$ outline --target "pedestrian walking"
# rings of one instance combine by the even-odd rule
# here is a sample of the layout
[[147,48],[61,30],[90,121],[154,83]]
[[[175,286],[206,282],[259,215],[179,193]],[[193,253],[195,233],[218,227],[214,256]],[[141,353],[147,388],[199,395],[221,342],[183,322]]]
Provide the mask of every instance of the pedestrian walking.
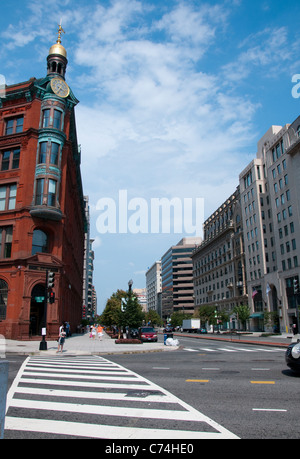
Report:
[[103,332],[103,327],[99,324],[97,328],[97,331],[99,340],[102,340]]
[[92,338],[95,339],[97,331],[96,328],[95,324],[92,329]]
[[57,354],[59,351],[63,352],[63,348],[65,340],[66,334],[64,328],[60,327],[58,342],[58,348],[56,352]]

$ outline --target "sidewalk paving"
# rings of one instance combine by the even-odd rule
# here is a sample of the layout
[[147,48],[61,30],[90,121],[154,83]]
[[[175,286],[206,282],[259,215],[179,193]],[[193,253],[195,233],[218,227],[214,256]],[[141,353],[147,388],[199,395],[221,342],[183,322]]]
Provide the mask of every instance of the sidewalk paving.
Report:
[[[169,351],[178,349],[178,346],[167,346],[160,342],[147,342],[140,344],[116,344],[114,339],[110,338],[105,332],[101,340],[96,335],[95,339],[89,337],[89,333],[83,334],[75,334],[65,340],[63,348],[63,352],[59,352],[59,355],[94,355],[128,353],[137,353]],[[2,353],[8,354],[31,355],[55,355],[58,348],[58,344],[57,341],[46,339],[47,345],[47,350],[39,350],[40,340],[23,341],[11,340],[2,340],[6,344],[2,348]]]
[[174,337],[180,341],[180,336],[189,336],[194,338],[214,340],[225,342],[243,343],[247,344],[260,345],[282,347],[288,347],[291,343],[296,342],[300,339],[300,335],[295,335],[295,336],[291,333],[285,333],[273,335],[269,335],[265,333],[259,332],[241,332],[230,334],[232,333],[219,332],[221,333],[194,334],[185,334],[173,332]]
[[[94,339],[89,337],[89,333],[83,334],[75,334],[65,340],[63,351],[58,354],[67,356],[76,355],[94,355],[132,353],[161,352],[166,351],[174,351],[180,349],[180,337],[187,337],[212,340],[259,345],[282,347],[286,347],[293,342],[297,342],[300,337],[285,333],[278,335],[265,336],[261,333],[252,333],[228,334],[223,333],[205,334],[201,335],[197,334],[186,334],[173,332],[173,337],[179,341],[179,346],[170,346],[164,345],[164,342],[148,342],[141,344],[116,344],[114,339],[112,339],[105,333],[101,340],[97,337]],[[5,354],[34,355],[55,355],[59,344],[53,340],[47,340],[47,350],[39,351],[40,340],[23,341],[11,340],[6,340],[2,337],[0,348],[0,358],[5,358]],[[159,334],[164,335],[160,331]]]

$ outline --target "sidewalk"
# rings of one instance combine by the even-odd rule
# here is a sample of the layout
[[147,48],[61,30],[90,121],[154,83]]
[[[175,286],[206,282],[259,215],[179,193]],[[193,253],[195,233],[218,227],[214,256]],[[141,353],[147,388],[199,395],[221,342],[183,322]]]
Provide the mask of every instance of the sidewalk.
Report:
[[[68,356],[75,355],[103,355],[129,353],[135,353],[158,352],[179,350],[180,346],[180,337],[215,340],[224,342],[245,343],[249,344],[282,347],[286,347],[293,342],[297,342],[300,337],[285,333],[278,335],[265,336],[261,333],[248,333],[232,334],[218,333],[210,334],[187,334],[173,332],[173,337],[179,340],[179,346],[167,346],[162,342],[152,342],[140,344],[116,344],[114,339],[112,339],[105,333],[101,341],[96,337],[95,339],[89,338],[89,333],[79,335],[75,334],[66,339],[63,350],[59,355],[64,355]],[[47,351],[39,351],[40,341],[28,341],[6,340],[2,338],[0,341],[0,358],[5,358],[5,354],[34,355],[56,355],[58,343],[52,340],[47,340]],[[159,332],[162,338],[164,333]]]
[[180,336],[191,337],[195,338],[204,339],[215,340],[225,342],[244,343],[256,345],[260,345],[282,347],[287,347],[293,342],[297,342],[297,339],[300,339],[300,335],[295,335],[294,337],[292,333],[283,333],[279,335],[268,335],[264,333],[260,332],[240,332],[232,334],[222,332],[218,333],[196,334],[192,333],[190,334],[176,333],[176,332],[172,334],[180,341]]
[[[65,340],[63,351],[58,354],[67,356],[76,355],[96,355],[109,354],[132,353],[159,352],[176,350],[179,346],[167,346],[162,342],[146,342],[142,344],[116,344],[115,339],[111,339],[105,332],[101,340],[97,337],[94,339],[89,337],[89,333],[83,334],[75,334]],[[58,355],[56,353],[58,346],[57,341],[49,340],[46,339],[47,345],[47,350],[40,351],[39,348],[40,344],[40,340],[36,341],[25,341],[9,340],[1,339],[5,344],[1,346],[2,352],[0,353],[0,357],[4,358],[3,350],[5,354],[34,355]]]

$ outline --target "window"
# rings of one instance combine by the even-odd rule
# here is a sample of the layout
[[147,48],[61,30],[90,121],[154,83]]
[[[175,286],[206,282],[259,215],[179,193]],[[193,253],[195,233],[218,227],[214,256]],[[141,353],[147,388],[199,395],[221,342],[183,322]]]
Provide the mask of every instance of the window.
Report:
[[60,110],[52,109],[44,109],[42,115],[42,128],[46,128],[48,127],[57,129],[61,129],[62,112]]
[[57,165],[58,163],[58,162],[59,144],[55,143],[51,143],[50,163],[53,164]]
[[43,109],[43,114],[42,127],[44,128],[49,126],[50,122],[50,109],[45,109],[44,111]]
[[0,279],[0,320],[5,320],[6,318],[7,303],[8,287],[7,283],[4,280]]
[[52,207],[56,207],[57,182],[55,180],[51,179],[48,180],[48,189],[45,188],[45,178],[37,179],[36,186],[35,205],[43,205],[44,197],[48,196],[47,197],[47,205]]
[[47,153],[47,142],[41,142],[39,145],[39,164],[46,163]]
[[55,207],[56,203],[56,181],[52,179],[49,179],[48,192],[48,206],[50,206]]
[[53,127],[53,128],[57,129],[61,129],[61,124],[62,112],[61,112],[58,110],[54,110]]
[[15,184],[6,185],[0,186],[0,211],[9,210],[15,209],[16,199],[17,185]]
[[20,148],[16,148],[16,149],[4,151],[1,154],[1,159],[0,157],[1,162],[0,171],[5,171],[11,169],[15,169],[19,168],[20,152]]
[[47,163],[47,155],[50,150],[50,164],[58,165],[59,151],[60,144],[53,142],[47,143],[49,142],[41,142],[39,146],[39,164],[43,164]]
[[23,123],[24,117],[22,116],[18,117],[9,119],[6,121],[5,130],[5,135],[11,135],[11,134],[23,132]]
[[42,205],[43,203],[43,199],[44,181],[45,179],[42,178],[37,180],[36,189],[35,204],[38,205]]
[[13,228],[12,226],[9,226],[5,227],[0,227],[0,258],[10,258],[11,256],[12,238]]
[[33,231],[32,250],[32,255],[36,254],[38,252],[47,253],[48,249],[48,238],[47,234],[42,231],[43,230],[36,229]]

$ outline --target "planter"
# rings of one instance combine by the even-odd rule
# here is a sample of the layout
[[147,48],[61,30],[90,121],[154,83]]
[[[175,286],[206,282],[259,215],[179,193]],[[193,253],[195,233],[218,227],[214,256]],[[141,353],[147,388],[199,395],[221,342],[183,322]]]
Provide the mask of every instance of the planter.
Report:
[[115,342],[117,344],[142,344],[142,342],[140,340],[136,339],[116,339]]

